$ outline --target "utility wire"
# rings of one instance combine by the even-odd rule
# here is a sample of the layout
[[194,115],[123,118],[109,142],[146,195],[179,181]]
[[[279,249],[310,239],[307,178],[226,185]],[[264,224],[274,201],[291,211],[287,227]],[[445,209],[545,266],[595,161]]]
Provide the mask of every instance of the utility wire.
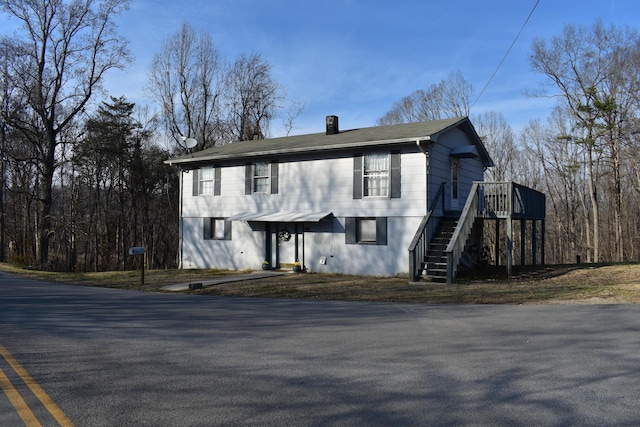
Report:
[[507,51],[502,59],[489,79],[485,85],[482,89],[480,93],[471,106],[470,110],[472,109],[483,94],[503,64],[513,47],[529,21],[540,1],[541,0],[537,0],[532,9],[521,28],[515,37]]

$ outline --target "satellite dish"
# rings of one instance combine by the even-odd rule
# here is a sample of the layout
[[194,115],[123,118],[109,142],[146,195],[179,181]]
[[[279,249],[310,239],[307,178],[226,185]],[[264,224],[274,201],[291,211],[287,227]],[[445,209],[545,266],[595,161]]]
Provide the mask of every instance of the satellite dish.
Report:
[[190,149],[196,146],[197,144],[197,140],[193,138],[186,138],[184,142],[185,142],[186,147]]

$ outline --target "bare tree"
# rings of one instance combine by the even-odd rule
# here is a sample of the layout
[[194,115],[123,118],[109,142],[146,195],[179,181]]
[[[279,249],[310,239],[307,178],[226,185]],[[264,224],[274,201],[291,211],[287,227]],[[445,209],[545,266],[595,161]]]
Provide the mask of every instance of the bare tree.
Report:
[[501,113],[493,112],[489,112],[476,116],[473,121],[475,128],[483,141],[495,165],[486,171],[486,178],[491,181],[508,181],[517,179],[516,172],[516,165],[520,153],[515,140],[515,134]]
[[222,136],[220,117],[220,101],[222,90],[224,67],[211,36],[205,32],[197,33],[189,23],[184,22],[179,30],[164,41],[159,53],[155,54],[151,68],[148,74],[149,80],[148,91],[160,106],[162,118],[170,134],[179,145],[184,137],[195,138],[199,144],[198,150],[213,146],[221,140]]
[[255,53],[250,55],[240,55],[236,60],[226,76],[226,94],[225,101],[227,116],[228,136],[228,142],[248,140],[260,140],[268,136],[270,123],[276,116],[276,112],[283,101],[283,97],[280,92],[280,87],[271,74],[271,65]]
[[[523,131],[521,136],[526,152],[533,157],[530,168],[541,168],[543,172],[539,188],[547,195],[548,217],[548,226],[549,261],[563,263],[572,261],[572,256],[582,253],[586,247],[590,246],[590,231],[589,213],[585,203],[587,197],[584,162],[582,161],[585,151],[583,146],[576,144],[570,139],[566,137],[570,123],[565,110],[556,107],[545,126],[538,121],[532,121]],[[588,262],[591,254],[587,251]]]
[[129,7],[129,0],[104,0],[99,2],[92,0],[0,0],[2,11],[22,24],[16,39],[3,39],[2,46],[12,50],[15,55],[8,64],[6,78],[10,80],[24,103],[20,114],[13,114],[3,117],[7,124],[18,131],[26,141],[33,146],[37,156],[39,191],[38,229],[39,233],[39,261],[43,264],[48,261],[50,239],[54,231],[51,214],[54,175],[57,167],[56,149],[61,143],[59,135],[85,107],[101,84],[104,75],[109,69],[125,67],[130,58],[126,41],[115,33],[114,16]]
[[621,154],[624,131],[624,125],[635,113],[627,107],[631,105],[628,94],[637,87],[637,70],[628,72],[629,55],[638,43],[636,30],[619,29],[614,26],[605,27],[600,20],[590,27],[566,25],[561,35],[553,37],[548,41],[544,39],[535,39],[532,46],[533,52],[531,59],[534,69],[547,76],[549,85],[559,91],[558,98],[570,114],[573,124],[567,137],[585,147],[593,237],[593,261],[598,262],[600,258],[600,213],[602,196],[598,191],[603,185],[599,167],[606,166],[611,172],[611,185],[614,195],[610,209],[613,213],[614,231],[618,244],[616,259],[622,262],[624,241],[621,219],[622,207]]
[[468,116],[470,111],[470,102],[473,91],[472,85],[463,78],[461,71],[455,71],[439,83],[433,84],[426,90],[420,89],[403,98],[398,102],[382,117],[377,120],[377,124],[381,125],[405,123]]
[[291,132],[294,128],[294,122],[302,113],[304,109],[304,104],[300,101],[296,99],[290,102],[288,106],[285,107],[283,122],[282,122],[284,127],[286,131],[286,136],[289,136]]

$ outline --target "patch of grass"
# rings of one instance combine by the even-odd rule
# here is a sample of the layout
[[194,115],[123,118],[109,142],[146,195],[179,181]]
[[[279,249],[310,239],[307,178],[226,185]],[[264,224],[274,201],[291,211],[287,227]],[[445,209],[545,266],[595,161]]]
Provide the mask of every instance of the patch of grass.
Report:
[[436,303],[479,304],[514,304],[621,303],[640,303],[640,281],[635,279],[640,276],[640,265],[583,265],[531,267],[515,268],[511,280],[506,279],[503,268],[494,268],[462,276],[455,285],[427,282],[409,283],[405,277],[371,277],[325,274],[286,275],[255,281],[238,282],[211,287],[196,291],[200,294],[224,296],[300,298],[309,299]]
[[125,289],[134,289],[148,291],[157,291],[163,286],[171,284],[189,282],[211,278],[221,277],[239,273],[235,271],[223,270],[199,270],[191,269],[179,270],[175,269],[157,270],[145,270],[144,277],[144,286],[141,285],[141,275],[139,270],[125,271],[92,272],[78,273],[51,272],[25,269],[5,263],[0,263],[0,271],[16,274],[25,277],[36,279],[88,286],[98,286]]
[[[640,303],[640,264],[625,264],[605,265],[582,264],[570,265],[526,267],[514,267],[512,279],[507,281],[503,268],[488,268],[482,271],[461,275],[456,285],[428,282],[409,283],[407,277],[377,277],[314,273],[310,274],[290,274],[262,279],[228,283],[187,292],[204,295],[254,297],[267,298],[293,298],[315,300],[336,300],[469,304],[561,304],[616,303]],[[159,291],[162,285],[191,282],[247,272],[219,270],[151,270],[145,272],[145,286],[140,286],[140,271],[118,271],[95,273],[61,273],[27,270],[0,263],[0,270],[33,278],[89,286],[99,286],[150,291]]]

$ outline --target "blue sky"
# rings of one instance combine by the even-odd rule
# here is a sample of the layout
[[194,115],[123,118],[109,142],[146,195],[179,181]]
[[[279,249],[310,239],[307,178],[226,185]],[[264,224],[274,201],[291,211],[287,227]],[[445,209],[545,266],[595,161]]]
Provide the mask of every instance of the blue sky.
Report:
[[[272,65],[273,75],[285,89],[287,97],[299,99],[305,106],[304,112],[297,120],[292,134],[323,132],[325,115],[339,115],[341,129],[372,126],[394,103],[415,90],[437,83],[457,69],[472,83],[477,96],[502,59],[537,0],[400,0],[392,1],[370,0],[317,1],[291,0],[133,0],[131,8],[118,17],[119,32],[129,40],[136,62],[124,72],[114,71],[107,76],[106,86],[112,96],[125,95],[129,100],[141,104],[148,103],[143,89],[153,54],[158,51],[163,40],[178,30],[183,21],[188,21],[198,30],[208,30],[224,58],[232,61],[237,54],[257,52]],[[525,90],[539,87],[543,77],[532,72],[529,61],[531,41],[535,37],[549,37],[560,33],[565,23],[592,25],[598,17],[606,24],[612,23],[640,28],[640,2],[636,0],[541,0],[504,64],[472,110],[472,115],[488,111],[501,112],[515,131],[519,131],[532,119],[546,119],[553,104],[551,99],[532,99],[525,95]],[[279,123],[274,123],[271,136],[281,136],[284,132]]]

